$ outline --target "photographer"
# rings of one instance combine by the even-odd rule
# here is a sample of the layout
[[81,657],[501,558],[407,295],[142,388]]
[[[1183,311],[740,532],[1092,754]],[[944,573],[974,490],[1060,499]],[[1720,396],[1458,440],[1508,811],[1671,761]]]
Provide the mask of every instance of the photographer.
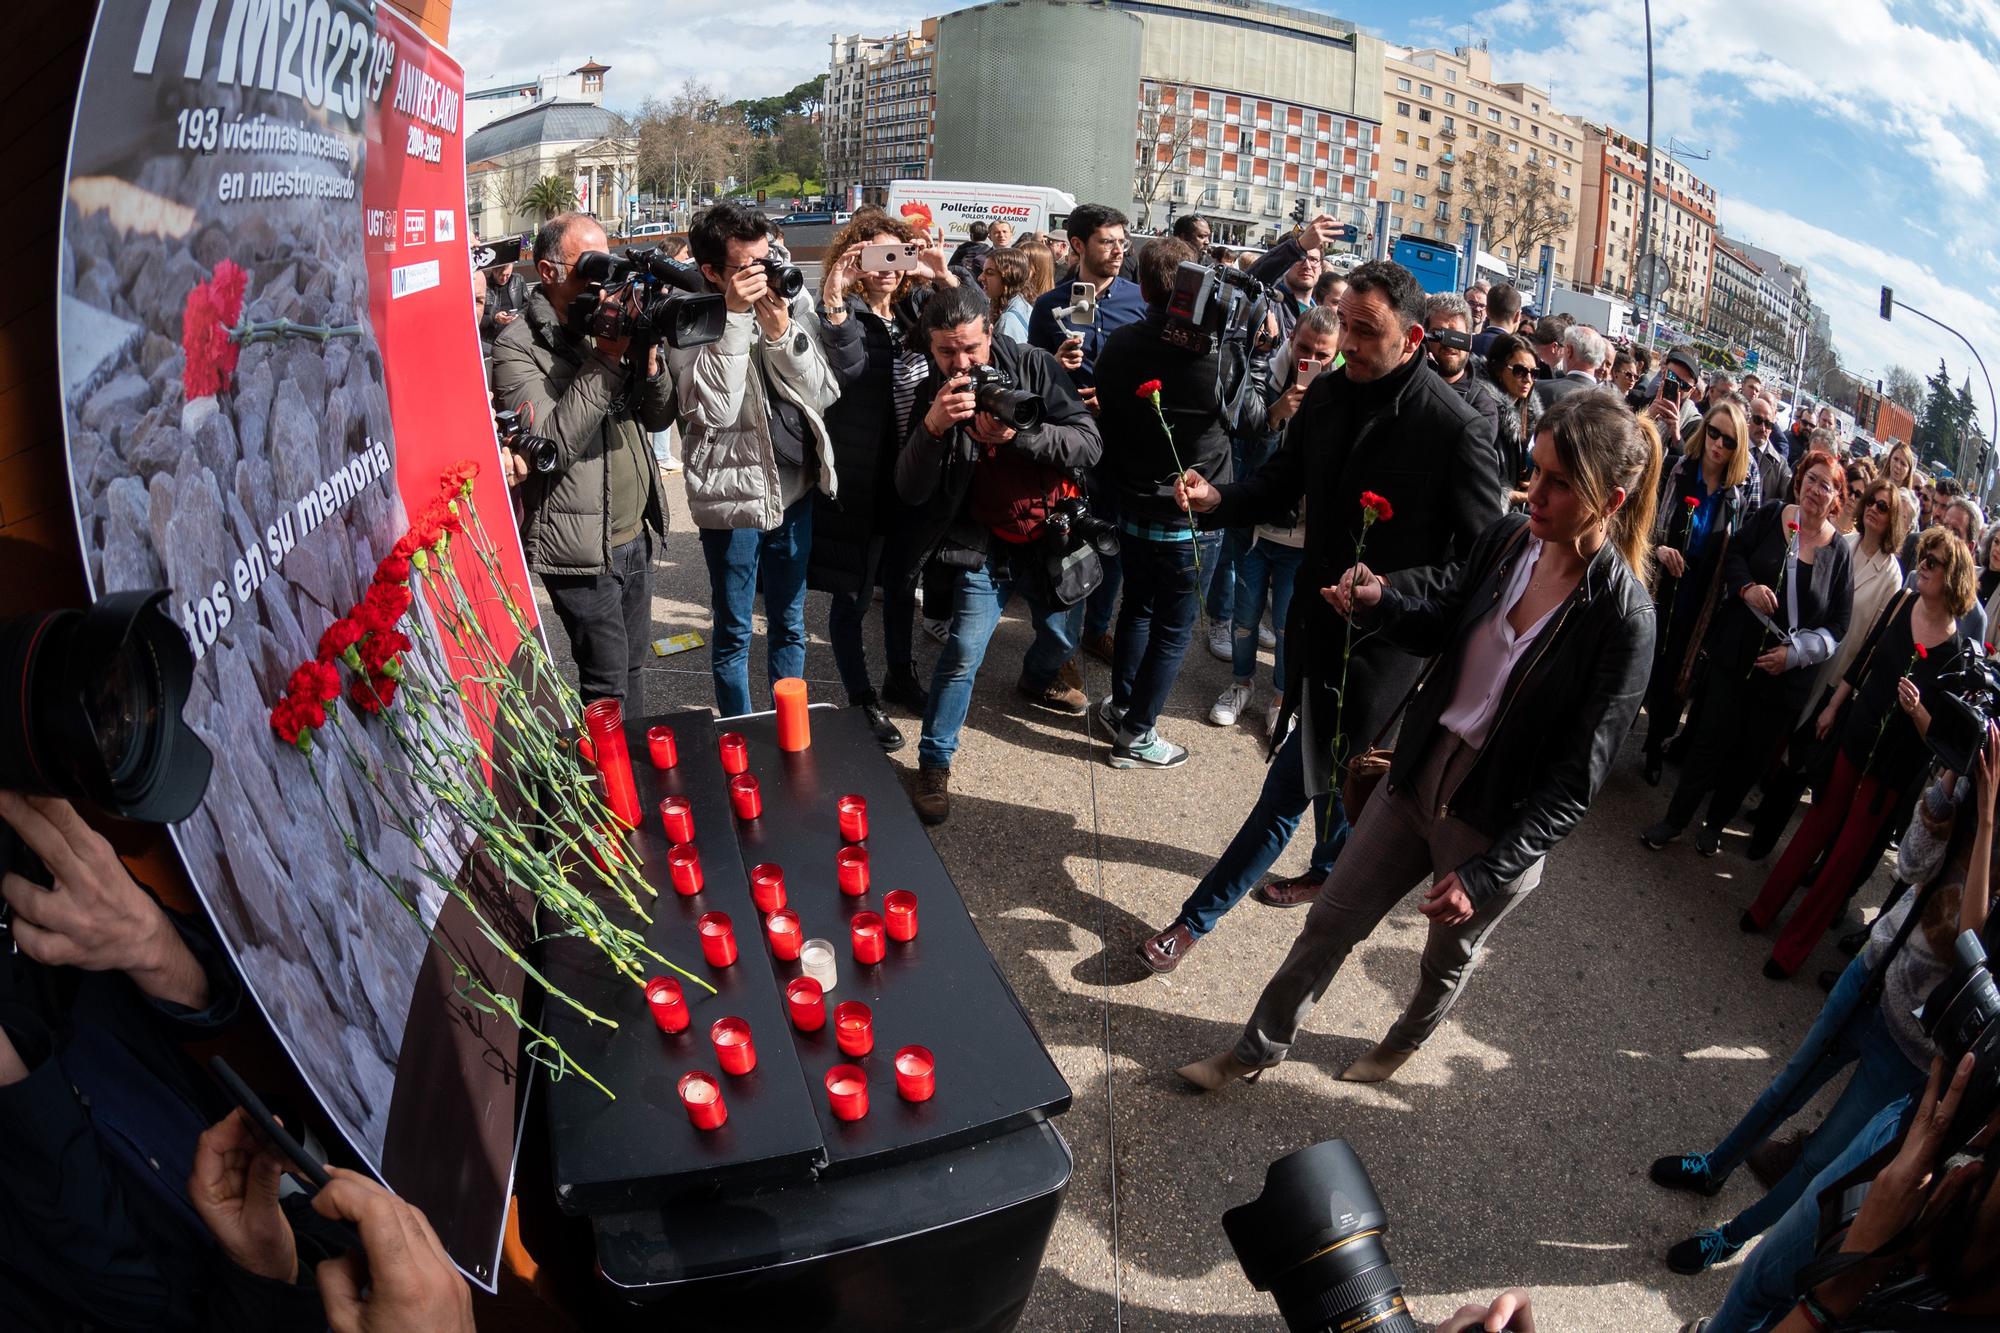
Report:
[[554,469],[531,474],[517,486],[525,561],[541,578],[572,645],[582,699],[624,699],[628,714],[641,709],[641,673],[651,633],[651,560],[668,527],[650,436],[674,423],[673,385],[661,347],[648,348],[643,364],[634,364],[628,339],[594,338],[587,330],[597,293],[575,273],[580,255],[609,250],[603,227],[584,213],[563,213],[541,226],[532,251],[542,284],[529,295],[521,318],[509,324],[496,339],[493,375],[495,399],[504,409],[519,409],[534,433],[555,442]]
[[1183,263],[1198,273],[1190,247],[1169,237],[1149,241],[1140,253],[1140,287],[1148,305],[1147,317],[1110,335],[1097,364],[1101,417],[1106,445],[1101,473],[1115,491],[1121,519],[1121,563],[1126,580],[1114,641],[1112,690],[1098,717],[1114,741],[1108,760],[1114,768],[1168,768],[1184,763],[1188,751],[1158,735],[1155,725],[1180,670],[1200,607],[1194,519],[1175,501],[1175,477],[1189,469],[1213,484],[1232,479],[1225,366],[1240,363],[1218,337],[1196,350],[1185,345],[1167,308]]
[[[1017,586],[1027,600],[1038,634],[1024,669],[1052,683],[1064,661],[1037,657],[1046,623],[1070,614],[1051,594],[1044,528],[1052,503],[1077,492],[1070,475],[1097,462],[1103,445],[1096,423],[1051,355],[992,336],[989,302],[977,289],[964,285],[937,292],[925,307],[917,329],[933,366],[912,404],[913,425],[896,461],[896,485],[903,502],[920,510],[913,521],[919,568],[930,559],[953,573],[949,635],[935,668],[920,741],[915,808],[924,822],[937,825],[949,817],[949,772],[970,702],[974,680],[1005,603]],[[1040,424],[1017,429],[981,407],[973,372],[981,367],[1000,372],[1016,393],[1039,402]]]
[[[691,513],[698,528],[711,588],[711,650],[717,706],[724,717],[752,712],[748,661],[755,598],[761,584],[768,637],[768,681],[803,676],[805,664],[805,593],[817,489],[830,500],[839,500],[834,450],[822,417],[840,393],[817,332],[815,301],[796,271],[774,259],[771,226],[761,211],[726,201],[696,214],[689,232],[690,248],[711,290],[723,294],[728,312],[724,333],[717,342],[669,353],[681,394],[684,473]],[[776,283],[795,279],[799,283],[789,298]]]
[[1300,315],[1314,304],[1314,290],[1323,272],[1324,255],[1338,224],[1331,216],[1321,215],[1299,228],[1265,252],[1250,269],[1250,277],[1272,289],[1278,298],[1274,307],[1279,323],[1279,341],[1288,340]]

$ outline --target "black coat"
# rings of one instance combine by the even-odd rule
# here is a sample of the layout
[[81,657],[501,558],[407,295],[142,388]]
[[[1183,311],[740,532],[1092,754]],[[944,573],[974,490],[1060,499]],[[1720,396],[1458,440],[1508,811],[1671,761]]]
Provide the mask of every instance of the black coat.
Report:
[[[1495,839],[1489,850],[1457,868],[1461,883],[1476,905],[1529,869],[1580,821],[1607,775],[1644,697],[1653,658],[1655,622],[1650,596],[1609,541],[1592,559],[1576,588],[1516,666],[1507,684],[1496,720],[1477,759],[1452,791],[1444,794],[1445,811]],[[1481,617],[1491,614],[1522,551],[1526,516],[1509,514],[1488,528],[1450,583],[1415,592],[1391,584],[1374,616],[1387,637],[1415,655],[1435,658],[1410,704],[1387,778],[1389,789],[1414,784],[1430,747],[1447,736],[1440,719],[1454,696],[1468,636]]]
[[[849,298],[847,319],[837,327],[821,319],[819,331],[830,367],[840,386],[840,397],[823,415],[841,484],[837,500],[815,491],[813,538],[807,584],[814,589],[858,595],[875,585],[882,537],[906,527],[911,515],[895,494],[895,460],[901,441],[894,410],[893,371],[903,346],[899,316],[895,325],[877,318],[858,298]],[[901,578],[908,570],[881,570],[884,581]]]
[[[1434,596],[1454,580],[1457,566],[1502,510],[1491,422],[1477,413],[1417,355],[1379,382],[1356,385],[1343,369],[1323,373],[1312,383],[1274,458],[1242,482],[1222,487],[1220,503],[1201,520],[1209,529],[1284,522],[1305,502],[1306,538],[1287,622],[1286,712],[1298,708],[1301,684],[1309,681],[1327,697],[1313,702],[1315,717],[1333,719],[1332,687],[1340,674],[1346,623],[1319,594],[1351,566],[1362,531],[1360,496],[1371,491],[1389,500],[1395,516],[1369,528],[1363,561],[1395,587],[1412,596]],[[1417,664],[1397,651],[1364,644],[1353,652],[1360,679],[1349,683],[1354,705],[1342,720],[1347,752],[1369,742],[1415,674]]]
[[[1789,624],[1790,583],[1780,588],[1780,571],[1791,539],[1782,526],[1786,501],[1776,500],[1761,506],[1744,521],[1724,555],[1722,582],[1727,599],[1710,634],[1710,655],[1717,668],[1744,674],[1766,645],[1767,629],[1740,599],[1741,588],[1757,583],[1779,592],[1779,606],[1770,618],[1785,630],[1824,630],[1837,645],[1849,632],[1853,597],[1852,546],[1838,537],[1820,549],[1811,566],[1801,566],[1802,581],[1798,587],[1799,617],[1797,625]],[[1800,703],[1819,670],[1816,664],[1783,672],[1778,679]]]
[[[1095,366],[1104,450],[1098,476],[1115,488],[1120,516],[1180,528],[1188,521],[1173,498],[1173,480],[1181,470],[1192,469],[1217,485],[1231,480],[1231,443],[1219,379],[1224,359],[1217,349],[1199,353],[1165,342],[1166,313],[1156,308],[1144,319],[1113,331],[1106,339]],[[1171,439],[1149,399],[1138,398],[1136,388],[1151,379],[1161,382],[1161,410],[1171,427]]]
[[[1531,392],[1524,400],[1517,402],[1494,379],[1486,378],[1481,382],[1481,391],[1491,396],[1496,420],[1496,448],[1503,485],[1510,490],[1523,487],[1532,450],[1533,438],[1544,409],[1540,394]],[[1526,422],[1522,421],[1524,403],[1526,408]]]

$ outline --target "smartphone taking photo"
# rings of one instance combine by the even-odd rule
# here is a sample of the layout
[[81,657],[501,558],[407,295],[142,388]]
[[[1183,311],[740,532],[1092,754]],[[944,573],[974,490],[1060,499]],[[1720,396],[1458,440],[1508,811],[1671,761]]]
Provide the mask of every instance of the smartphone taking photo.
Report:
[[913,242],[868,243],[861,248],[859,268],[864,272],[914,272],[922,267],[922,247]]

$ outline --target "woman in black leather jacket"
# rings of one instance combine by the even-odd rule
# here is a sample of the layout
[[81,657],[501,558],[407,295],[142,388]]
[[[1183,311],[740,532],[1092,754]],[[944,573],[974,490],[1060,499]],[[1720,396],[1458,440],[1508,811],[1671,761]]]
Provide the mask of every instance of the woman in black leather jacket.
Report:
[[1611,395],[1573,394],[1547,412],[1536,435],[1527,514],[1506,515],[1478,540],[1451,586],[1430,598],[1400,595],[1359,564],[1322,593],[1335,608],[1409,653],[1435,659],[1411,696],[1398,747],[1381,791],[1370,799],[1285,962],[1267,986],[1235,1047],[1179,1071],[1189,1082],[1208,1090],[1280,1062],[1347,955],[1417,882],[1435,877],[1420,909],[1431,922],[1416,995],[1384,1040],[1342,1075],[1348,1081],[1379,1081],[1393,1075],[1446,1016],[1490,931],[1538,883],[1543,859],[1586,812],[1637,712],[1653,658],[1654,614],[1644,583],[1661,462],[1658,444]]

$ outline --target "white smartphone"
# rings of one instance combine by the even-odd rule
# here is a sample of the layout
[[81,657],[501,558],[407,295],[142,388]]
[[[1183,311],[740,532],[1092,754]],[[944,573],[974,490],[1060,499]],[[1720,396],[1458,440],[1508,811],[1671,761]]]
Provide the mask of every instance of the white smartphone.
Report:
[[1327,361],[1302,358],[1296,364],[1294,386],[1303,390],[1310,387],[1314,380],[1327,366]]
[[916,271],[922,267],[922,247],[914,243],[891,242],[863,245],[860,255],[860,269],[865,272],[905,272]]
[[1097,290],[1094,284],[1086,282],[1071,283],[1070,322],[1078,324],[1089,325],[1096,323],[1096,300]]

